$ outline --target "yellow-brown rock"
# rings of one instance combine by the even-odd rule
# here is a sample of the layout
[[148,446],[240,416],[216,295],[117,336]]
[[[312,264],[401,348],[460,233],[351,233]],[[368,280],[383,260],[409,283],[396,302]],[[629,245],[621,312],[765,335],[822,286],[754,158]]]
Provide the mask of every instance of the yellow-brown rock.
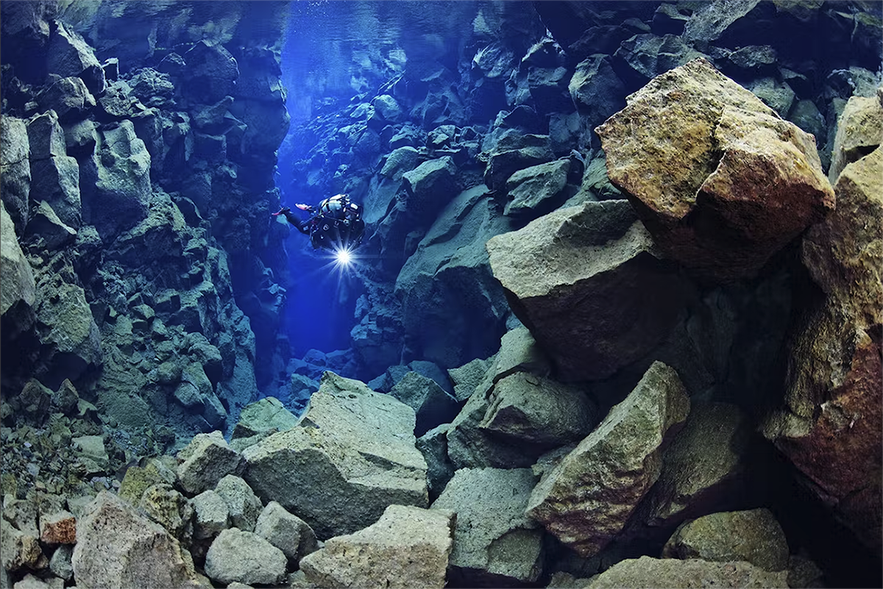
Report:
[[625,191],[658,246],[667,256],[690,268],[695,276],[711,283],[726,283],[753,276],[778,251],[812,224],[822,220],[834,206],[834,193],[822,171],[813,136],[781,118],[754,95],[720,73],[705,59],[698,59],[655,78],[643,88],[627,98],[627,106],[596,129],[607,157],[608,174],[612,182]]
[[809,480],[810,486],[867,545],[879,551],[881,540],[881,395],[883,388],[881,357],[881,327],[883,315],[883,147],[845,167],[835,186],[839,206],[833,215],[807,232],[803,246],[803,260],[813,278],[826,294],[823,305],[810,316],[802,330],[797,333],[791,355],[786,392],[786,408],[768,416],[763,431]]
[[829,180],[834,184],[846,165],[859,159],[880,145],[883,135],[883,106],[877,96],[869,97],[853,96],[849,100],[839,118],[832,153],[832,159],[828,175]]

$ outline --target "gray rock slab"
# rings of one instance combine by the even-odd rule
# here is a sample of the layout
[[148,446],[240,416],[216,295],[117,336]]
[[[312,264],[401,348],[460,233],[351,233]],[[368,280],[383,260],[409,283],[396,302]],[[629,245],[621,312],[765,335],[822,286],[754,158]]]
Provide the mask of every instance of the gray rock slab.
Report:
[[580,207],[560,209],[533,221],[520,230],[492,237],[487,243],[492,271],[506,290],[513,312],[528,327],[542,349],[552,358],[559,379],[565,382],[603,378],[646,354],[672,330],[683,305],[683,286],[670,265],[660,260],[650,236],[627,201],[586,202]]
[[239,421],[233,429],[232,438],[246,438],[265,432],[284,431],[297,425],[297,417],[283,405],[281,401],[275,397],[266,397],[246,406],[239,415]]
[[491,581],[508,585],[515,583],[528,583],[536,581],[542,572],[543,542],[543,530],[525,512],[530,494],[537,480],[530,469],[459,469],[431,508],[450,510],[456,513],[453,551],[451,555],[450,566],[458,579],[470,585],[479,582]]
[[319,548],[315,534],[306,522],[289,512],[277,502],[271,500],[258,517],[254,532],[281,550],[286,555],[290,564],[295,565],[305,556],[315,551]]
[[582,387],[561,384],[549,378],[519,371],[503,378],[495,384],[487,411],[479,427],[487,431],[544,448],[552,448],[578,441],[585,437],[598,422],[597,411],[594,403]]
[[610,589],[628,587],[648,587],[678,589],[697,589],[707,587],[734,588],[788,588],[786,572],[772,573],[745,562],[735,562],[723,563],[694,560],[683,561],[664,559],[655,559],[647,556],[643,556],[638,559],[628,559],[620,562],[590,580],[585,589]]
[[247,585],[279,585],[286,574],[287,560],[283,552],[259,536],[253,533],[231,528],[221,532],[211,545],[206,555],[205,571],[210,580],[227,585],[236,581]]
[[427,502],[426,461],[416,448],[413,432],[415,421],[413,409],[389,396],[372,392],[365,384],[326,372],[319,391],[313,395],[298,427],[274,434],[243,451],[248,464],[245,479],[265,502],[274,500],[309,524],[321,539],[353,532],[375,522],[389,504],[426,506]]
[[421,436],[429,430],[443,423],[448,423],[455,417],[459,410],[457,400],[442,389],[435,381],[416,372],[410,371],[400,381],[393,386],[388,395],[393,397],[413,408],[416,415],[415,436]]
[[134,508],[109,492],[101,491],[92,504],[92,511],[80,519],[77,526],[77,539],[72,558],[72,564],[77,586],[86,588],[159,586],[168,587],[196,587],[196,575],[190,554],[161,526],[139,515]]
[[533,491],[528,505],[527,514],[541,523],[547,530],[584,557],[594,556],[621,531],[640,502],[658,478],[662,467],[661,446],[669,428],[686,420],[691,401],[675,371],[662,363],[655,362],[624,401],[613,407],[601,423],[551,470],[546,472]]
[[323,548],[300,560],[307,581],[323,587],[387,587],[391,589],[406,589],[414,587],[442,589],[446,584],[446,574],[453,542],[452,537],[453,512],[437,509],[429,510],[411,506],[390,505],[376,523],[350,535],[339,536],[329,539]]
[[255,525],[260,514],[263,510],[263,506],[260,500],[244,480],[236,475],[226,475],[216,485],[215,490],[222,498],[227,505],[232,524],[241,530],[250,532],[254,530]]
[[217,431],[207,434],[197,434],[189,444],[178,453],[178,460],[177,475],[182,487],[187,493],[194,495],[215,487],[224,476],[241,472],[242,460],[242,455],[229,447],[221,432]]
[[663,548],[663,558],[697,559],[720,562],[745,561],[767,571],[785,571],[789,565],[789,547],[782,528],[771,511],[765,507],[751,510],[715,513],[686,522],[679,527]]

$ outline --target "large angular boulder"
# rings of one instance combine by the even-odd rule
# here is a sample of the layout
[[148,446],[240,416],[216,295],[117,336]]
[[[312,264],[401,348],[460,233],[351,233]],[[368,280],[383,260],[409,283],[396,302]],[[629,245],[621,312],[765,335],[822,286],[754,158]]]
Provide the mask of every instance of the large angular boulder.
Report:
[[671,265],[661,260],[651,238],[627,201],[621,200],[588,203],[555,211],[532,222],[520,230],[492,237],[486,244],[493,273],[503,286],[512,309],[556,366],[558,378],[564,382],[604,378],[645,355],[665,337],[674,325],[682,308],[684,287]]
[[92,503],[90,512],[77,522],[77,539],[72,558],[73,571],[78,587],[93,588],[117,588],[147,586],[183,587],[198,588],[197,577],[190,554],[162,527],[138,514],[134,508],[109,492],[102,491]]
[[84,81],[90,92],[96,95],[102,94],[106,87],[105,72],[95,56],[92,49],[79,34],[60,21],[54,21],[51,25],[51,29],[46,57],[49,72],[65,77],[72,76],[78,76]]
[[564,200],[564,191],[571,165],[569,158],[563,158],[554,161],[529,167],[513,173],[505,183],[505,189],[509,196],[509,200],[504,209],[504,214],[510,216],[522,219],[527,218],[534,218],[559,206]]
[[600,425],[550,470],[546,472],[532,492],[527,508],[527,514],[544,525],[547,530],[584,557],[594,556],[622,530],[642,499],[659,477],[662,467],[661,445],[670,429],[684,421],[689,411],[690,401],[680,380],[674,370],[656,361],[627,398],[613,408]]
[[694,559],[722,562],[745,561],[767,571],[783,571],[789,567],[789,549],[783,530],[771,511],[765,508],[744,511],[715,513],[687,522],[680,526],[663,548],[662,557],[667,558]]
[[177,477],[182,488],[191,495],[196,495],[206,490],[214,488],[223,477],[232,474],[241,473],[243,457],[229,446],[220,431],[215,431],[208,434],[197,434],[186,447],[178,453]]
[[650,587],[670,589],[697,589],[707,587],[757,589],[788,588],[787,571],[770,572],[745,562],[732,562],[722,563],[699,560],[688,560],[656,559],[645,555],[637,559],[628,559],[621,561],[597,576],[592,578],[584,589],[616,589],[624,587]]
[[254,533],[263,538],[282,551],[288,559],[290,565],[297,565],[303,557],[314,552],[319,548],[315,533],[303,520],[284,509],[278,502],[270,501],[260,514],[255,526]]
[[697,59],[655,78],[642,89],[628,97],[628,105],[596,129],[606,154],[610,181],[625,191],[657,244],[666,255],[691,269],[696,276],[711,282],[724,283],[754,276],[773,255],[809,226],[823,219],[834,207],[834,194],[822,171],[813,137],[781,118],[753,94],[718,72],[706,59]]
[[415,587],[440,589],[446,586],[446,574],[452,547],[452,528],[454,513],[442,510],[429,510],[411,506],[389,505],[377,522],[351,535],[337,536],[326,541],[324,547],[302,559],[300,565],[308,582],[321,587],[384,587],[405,589]]
[[388,394],[414,409],[416,414],[415,436],[421,436],[429,430],[440,424],[450,422],[456,415],[459,409],[457,400],[446,392],[433,380],[414,371],[410,371],[397,383],[392,388]]
[[243,479],[234,475],[226,475],[220,480],[215,488],[216,493],[223,499],[227,506],[231,522],[238,529],[249,532],[253,531],[259,516],[263,510],[262,503]]
[[537,479],[530,469],[465,468],[457,471],[440,496],[432,505],[432,509],[450,510],[456,513],[453,550],[450,560],[451,580],[466,586],[483,586],[487,583],[507,586],[535,582],[542,572],[543,544],[543,530],[524,512]]
[[314,393],[298,427],[274,434],[243,451],[248,467],[244,478],[265,502],[276,501],[308,523],[320,538],[351,533],[375,522],[389,504],[427,506],[426,461],[415,447],[414,429],[415,418],[413,409],[391,397],[373,392],[362,383],[326,372],[318,392]]
[[47,362],[43,369],[46,374],[44,382],[52,388],[58,387],[65,378],[77,378],[89,365],[98,366],[102,360],[101,337],[83,288],[76,284],[65,282],[64,274],[40,267],[36,273],[37,295],[35,305],[37,329]]
[[650,526],[673,527],[686,519],[737,506],[744,498],[749,446],[752,433],[748,417],[738,406],[726,403],[694,403],[683,428],[665,451],[662,471],[658,481],[644,502],[649,509],[645,520]]
[[36,101],[42,110],[54,110],[62,121],[71,121],[81,118],[92,108],[96,106],[96,100],[89,91],[84,81],[80,77],[70,76],[61,78],[54,78],[36,95]]
[[0,551],[2,555],[0,561],[5,571],[16,571],[22,568],[35,568],[41,557],[45,558],[42,552],[39,540],[39,534],[23,532],[5,518],[0,518]]
[[530,466],[544,450],[511,437],[507,438],[495,435],[493,431],[480,427],[487,415],[491,402],[490,398],[496,383],[510,375],[522,372],[533,375],[546,375],[549,371],[549,362],[528,330],[522,326],[507,332],[501,339],[500,348],[493,361],[470,397],[447,431],[447,453],[455,468],[475,467],[517,468]]
[[869,97],[853,96],[848,100],[838,120],[828,177],[833,185],[846,165],[863,157],[875,149],[883,140],[883,107],[877,97]]
[[523,372],[519,372],[501,378],[494,386],[489,398],[489,406],[479,427],[487,432],[526,443],[538,449],[550,449],[579,441],[587,435],[598,422],[595,405],[585,390],[575,386],[562,384],[546,377]]
[[239,74],[239,68],[236,60],[223,45],[205,40],[201,40],[193,45],[183,56],[186,64],[186,74],[189,82],[184,86],[187,92],[198,102],[205,104],[213,104],[233,93]]
[[605,120],[624,106],[625,87],[613,68],[610,56],[606,55],[592,55],[577,65],[569,84],[569,90],[573,103],[580,115],[587,119],[586,123],[593,128]]
[[448,156],[423,162],[414,169],[403,174],[404,184],[407,191],[407,210],[419,218],[428,218],[434,215],[455,197],[460,192],[456,166],[452,158]]
[[491,145],[483,145],[483,149],[487,154],[487,164],[484,175],[485,183],[491,190],[497,190],[503,187],[507,179],[519,170],[552,161],[554,157],[549,136],[543,135],[525,134],[517,129],[506,129]]
[[36,299],[36,289],[33,271],[19,245],[13,220],[7,212],[5,204],[0,205],[0,258],[3,262],[0,266],[0,315],[4,315],[12,308],[20,302],[27,307],[33,306]]
[[443,211],[401,269],[395,283],[395,294],[402,302],[401,320],[414,354],[446,368],[460,365],[471,358],[488,356],[498,344],[507,310],[504,293],[491,274],[484,244],[490,237],[506,230],[505,220],[489,206],[486,189],[482,186],[467,190],[457,196]]
[[288,562],[282,551],[263,538],[251,532],[230,528],[222,531],[212,543],[206,555],[205,568],[206,575],[215,582],[227,585],[237,582],[249,585],[278,585],[283,580]]
[[150,174],[150,155],[141,139],[137,137],[131,120],[124,120],[118,124],[100,129],[98,136],[98,143],[93,154],[81,162],[81,193],[84,221],[95,226],[102,238],[112,236],[133,227],[147,216],[151,189]]
[[823,303],[795,333],[786,384],[785,406],[767,416],[762,432],[796,465],[810,487],[859,538],[874,550],[879,550],[881,541],[881,408],[880,392],[883,376],[879,330],[883,320],[883,225],[883,147],[845,167],[835,185],[838,201],[837,209],[826,221],[811,228],[804,239],[802,257],[812,277],[826,295]]
[[284,407],[280,401],[274,397],[266,397],[244,407],[238,421],[232,433],[232,439],[249,437],[263,433],[273,433],[293,428],[297,425],[298,418]]
[[29,142],[27,128],[27,123],[23,120],[8,116],[3,114],[0,118],[0,195],[5,208],[14,222],[14,226],[21,234],[28,219],[28,201],[30,189],[31,174],[29,163]]

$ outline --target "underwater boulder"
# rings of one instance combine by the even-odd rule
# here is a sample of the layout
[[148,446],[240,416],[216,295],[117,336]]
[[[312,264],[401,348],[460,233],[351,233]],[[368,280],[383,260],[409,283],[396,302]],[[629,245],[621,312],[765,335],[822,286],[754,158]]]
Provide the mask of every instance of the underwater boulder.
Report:
[[654,240],[665,255],[687,267],[695,276],[712,283],[727,283],[755,276],[771,257],[812,224],[822,220],[834,207],[834,194],[822,171],[814,139],[791,123],[783,120],[751,93],[716,71],[710,62],[700,58],[660,76],[629,97],[628,106],[596,129],[607,156],[607,168],[611,181],[626,193]]
[[182,85],[183,90],[189,94],[196,101],[205,104],[213,104],[234,93],[235,85],[240,73],[237,61],[222,44],[199,40],[183,55],[186,65],[187,84]]
[[581,207],[560,209],[533,221],[522,229],[493,237],[487,243],[491,269],[503,287],[513,312],[530,331],[556,366],[556,377],[564,382],[604,378],[642,357],[663,340],[675,324],[683,306],[684,286],[671,264],[664,261],[628,201],[585,202]]
[[650,34],[639,34],[622,42],[613,55],[614,69],[624,84],[624,94],[628,94],[634,89],[647,83],[650,79],[704,55],[685,43],[680,36],[672,35],[659,36]]
[[487,154],[487,164],[484,174],[485,184],[492,190],[500,189],[511,176],[519,170],[552,161],[555,157],[552,151],[549,135],[526,134],[517,129],[507,129],[498,136],[494,142],[486,140],[482,148]]
[[46,363],[39,370],[45,383],[52,388],[57,388],[65,378],[75,379],[85,371],[87,367],[101,364],[103,356],[100,333],[82,287],[65,281],[65,274],[49,267],[40,267],[35,276],[37,286],[35,308],[38,335]]
[[181,486],[189,495],[195,495],[209,489],[214,489],[220,480],[227,475],[242,473],[242,456],[237,452],[229,447],[220,430],[207,434],[197,434],[186,447],[178,453],[177,477]]
[[243,531],[252,532],[263,509],[261,501],[243,479],[233,474],[228,474],[219,480],[214,490],[223,500],[227,506],[231,522],[234,527]]
[[839,175],[848,164],[854,162],[872,152],[883,140],[883,106],[877,96],[869,97],[853,96],[848,101],[838,119],[828,177],[831,182],[835,183]]
[[205,574],[215,582],[225,585],[240,583],[248,585],[278,585],[284,578],[287,565],[287,559],[282,551],[263,538],[251,532],[230,528],[222,531],[212,543],[206,555]]
[[415,436],[421,436],[430,429],[440,424],[450,422],[458,412],[457,400],[446,392],[433,380],[414,371],[409,372],[389,390],[389,395],[415,409],[416,417]]
[[26,235],[30,238],[35,238],[49,251],[55,251],[75,240],[77,234],[75,230],[63,223],[49,204],[45,201],[41,201],[36,211],[30,220],[26,229]]
[[161,526],[138,514],[134,508],[108,491],[102,491],[93,501],[90,512],[77,521],[77,542],[74,548],[72,559],[73,570],[78,586],[91,587],[159,586],[182,587],[197,583],[197,577],[190,554]]
[[515,584],[535,582],[542,574],[543,560],[543,530],[525,511],[531,492],[538,478],[528,469],[465,468],[457,471],[440,496],[431,506],[431,510],[450,510],[456,514],[453,545],[449,567],[450,581],[465,586],[511,586]]
[[596,406],[585,390],[575,386],[562,384],[548,378],[523,372],[518,372],[502,378],[496,382],[489,398],[489,404],[484,418],[479,425],[480,429],[504,439],[515,439],[536,449],[552,449],[580,440],[587,435],[598,422]]
[[321,587],[384,587],[392,589],[405,589],[420,587],[441,589],[446,586],[446,578],[452,546],[452,530],[454,514],[448,511],[424,509],[412,506],[390,505],[375,523],[350,535],[337,536],[327,540],[322,548],[302,559],[300,565],[308,582]]
[[71,121],[85,118],[86,113],[96,105],[96,101],[80,77],[51,77],[47,84],[38,92],[35,99],[41,110],[54,110],[61,121]]
[[719,562],[745,561],[762,569],[775,572],[787,569],[789,565],[789,548],[784,532],[772,512],[765,508],[742,511],[714,513],[683,523],[663,547],[662,558],[696,559]]
[[75,158],[66,155],[67,145],[66,135],[55,112],[49,111],[28,121],[28,138],[30,146],[30,158],[31,177],[30,198],[37,202],[44,201],[49,205],[61,221],[74,229],[78,229],[82,221],[82,209],[79,184],[79,166]]
[[803,239],[802,261],[825,295],[821,307],[813,311],[793,335],[783,406],[767,415],[761,431],[802,472],[801,479],[871,550],[881,549],[881,486],[879,474],[881,455],[881,390],[883,375],[881,360],[880,326],[883,322],[883,245],[880,221],[883,217],[883,147],[846,166],[836,181],[837,209],[825,221],[810,228]]
[[505,189],[509,196],[509,200],[504,209],[504,214],[520,219],[532,219],[555,208],[563,202],[564,189],[566,185],[571,163],[569,158],[562,158],[554,161],[529,167],[515,172],[506,180]]
[[662,445],[666,437],[686,419],[690,409],[690,401],[676,371],[659,362],[655,362],[627,398],[613,407],[600,425],[546,473],[533,490],[527,506],[527,515],[539,522],[562,542],[584,557],[594,556],[621,532],[642,499],[658,479],[662,468]]
[[268,432],[273,433],[290,429],[296,426],[299,419],[287,409],[283,405],[276,397],[266,397],[244,407],[240,414],[239,419],[231,435],[232,439],[244,438]]
[[430,502],[434,501],[440,494],[454,474],[454,468],[448,454],[447,434],[452,426],[450,423],[443,423],[428,431],[416,440],[416,447],[423,455],[427,464],[427,477],[429,497]]
[[752,426],[746,414],[737,405],[715,402],[693,403],[684,426],[664,452],[662,470],[658,481],[640,509],[647,507],[646,523],[651,526],[671,528],[685,520],[717,511],[739,507],[750,498],[747,493],[748,452],[752,434]]
[[453,367],[470,358],[488,356],[498,344],[498,339],[503,330],[503,318],[507,310],[502,290],[491,275],[484,243],[488,238],[505,230],[506,222],[489,207],[486,188],[479,186],[460,193],[442,212],[400,271],[395,284],[395,293],[402,305],[401,321],[406,336],[410,339],[414,355],[436,363],[443,367]]
[[577,65],[568,85],[568,89],[573,103],[580,115],[584,118],[586,126],[592,128],[601,123],[624,106],[625,87],[613,68],[611,62],[611,58],[607,55],[592,55]]
[[215,490],[211,489],[202,492],[189,500],[190,505],[193,511],[193,537],[197,540],[203,540],[215,537],[224,530],[230,528],[230,518],[229,509],[225,500]]
[[151,193],[150,170],[150,157],[142,140],[137,137],[132,122],[125,120],[117,125],[103,127],[99,130],[98,143],[93,154],[81,162],[81,193],[84,222],[94,225],[103,239],[110,237],[133,227],[148,216],[148,205]]
[[363,383],[326,372],[318,392],[314,393],[298,427],[272,435],[242,451],[248,465],[244,478],[265,502],[274,500],[309,524],[320,539],[350,533],[375,522],[389,504],[427,506],[426,461],[415,447],[413,409],[389,396],[373,392]]
[[586,585],[586,589],[616,589],[624,587],[656,587],[662,589],[677,589],[685,587],[753,588],[788,589],[787,572],[770,572],[746,562],[710,562],[703,560],[688,560],[658,559],[643,555],[637,559],[624,559],[595,577]]
[[[19,244],[13,220],[7,212],[5,202],[0,207],[0,256],[2,256],[2,265],[0,265],[0,313],[5,319],[8,311],[21,303],[27,308],[32,307],[36,300],[36,287],[33,271]],[[5,321],[3,329],[7,329]]]
[[545,449],[536,447],[527,439],[522,440],[516,437],[502,438],[481,426],[487,417],[494,386],[507,376],[523,372],[532,376],[547,375],[550,369],[548,360],[526,328],[521,327],[508,331],[502,336],[499,350],[490,366],[460,412],[453,421],[446,433],[449,459],[456,468],[476,467],[515,468],[530,466]]
[[86,86],[93,95],[100,96],[106,89],[105,74],[92,49],[79,34],[60,21],[53,21],[50,26],[50,33],[46,58],[48,71],[63,77],[78,76],[85,82]]
[[260,513],[255,526],[254,533],[263,538],[282,551],[288,559],[290,569],[296,569],[301,559],[307,555],[318,550],[319,546],[314,532],[303,520],[287,511],[278,503],[271,500]]
[[29,158],[29,143],[27,121],[2,114],[0,121],[0,190],[0,194],[6,213],[13,223],[9,226],[21,234],[28,219],[28,201],[32,176],[30,171]]

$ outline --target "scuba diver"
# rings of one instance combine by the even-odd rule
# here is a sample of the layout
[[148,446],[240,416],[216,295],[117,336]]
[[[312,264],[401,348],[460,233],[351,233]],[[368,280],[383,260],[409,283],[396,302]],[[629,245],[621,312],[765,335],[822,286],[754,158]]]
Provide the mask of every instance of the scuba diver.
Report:
[[314,249],[343,250],[351,251],[360,244],[364,232],[365,224],[361,217],[361,208],[350,200],[347,194],[338,194],[321,201],[317,206],[296,203],[296,207],[311,214],[310,218],[304,221],[294,215],[289,207],[284,207],[273,216],[283,215],[289,223],[296,227],[300,232],[310,236],[311,243]]

